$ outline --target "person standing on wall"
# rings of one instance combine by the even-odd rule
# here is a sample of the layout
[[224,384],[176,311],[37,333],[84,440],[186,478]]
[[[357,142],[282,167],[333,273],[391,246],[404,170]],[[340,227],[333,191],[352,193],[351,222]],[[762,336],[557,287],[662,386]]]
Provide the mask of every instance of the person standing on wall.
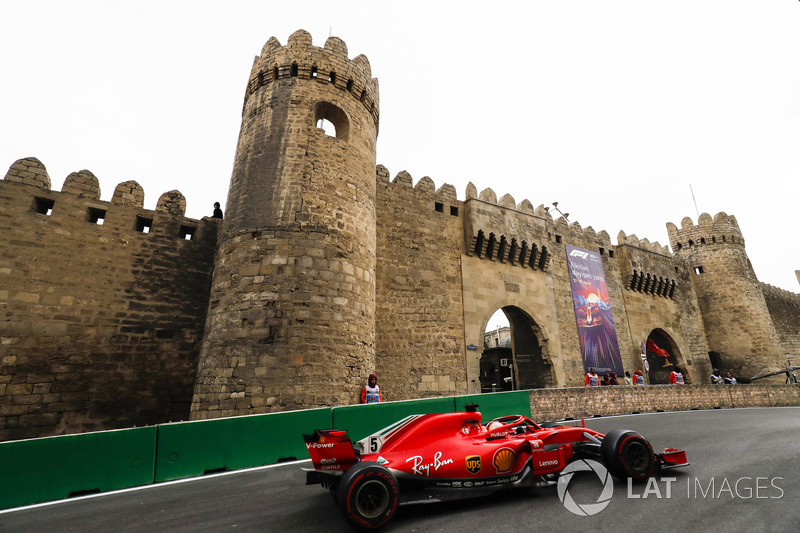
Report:
[[600,381],[598,376],[596,373],[594,368],[590,368],[585,378],[585,382],[586,386],[595,387],[600,386]]
[[214,204],[214,208],[212,218],[224,219],[223,218],[223,213],[220,207],[220,203],[219,202],[215,202]]
[[370,403],[379,403],[383,401],[382,394],[380,388],[377,384],[377,376],[374,374],[370,374],[367,385],[362,388],[360,402],[361,404]]
[[715,368],[714,368],[712,373],[710,377],[710,380],[712,384],[721,384],[723,383],[723,379],[720,375],[719,369]]
[[645,384],[644,378],[641,370],[636,370],[634,375],[633,377],[633,381],[634,385],[639,385],[644,386]]
[[737,381],[735,377],[733,377],[730,371],[728,371],[723,379],[725,384],[737,384]]
[[632,386],[633,384],[633,380],[629,371],[625,371],[625,374],[623,379],[624,385],[628,386]]
[[676,367],[670,374],[670,384],[678,384],[682,385],[685,384],[683,375],[680,371],[680,369]]

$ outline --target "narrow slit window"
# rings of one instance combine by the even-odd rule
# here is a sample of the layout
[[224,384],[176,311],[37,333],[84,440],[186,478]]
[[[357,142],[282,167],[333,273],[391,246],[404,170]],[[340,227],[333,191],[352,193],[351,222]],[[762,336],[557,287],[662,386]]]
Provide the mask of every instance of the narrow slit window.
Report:
[[88,208],[88,222],[99,225],[103,225],[106,215],[106,210],[97,208]]
[[312,66],[311,69],[310,74],[310,78],[315,79],[313,78],[317,78],[318,74],[318,71],[316,66]]
[[179,235],[181,239],[190,241],[194,239],[194,236],[196,232],[196,228],[192,226],[182,225],[180,227],[180,231]]
[[54,206],[54,200],[46,198],[36,197],[34,199],[34,204],[33,208],[34,212],[48,216],[52,215],[52,211]]
[[152,228],[153,223],[152,218],[149,218],[141,216],[137,216],[136,221],[135,230],[142,233],[150,233]]
[[694,267],[694,272],[697,274],[702,274],[704,273],[704,269],[703,266],[698,266]]

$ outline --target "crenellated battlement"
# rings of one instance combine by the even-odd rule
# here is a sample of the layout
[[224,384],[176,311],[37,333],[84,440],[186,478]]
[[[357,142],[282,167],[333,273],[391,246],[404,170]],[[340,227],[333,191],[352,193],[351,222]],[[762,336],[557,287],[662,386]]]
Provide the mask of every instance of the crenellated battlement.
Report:
[[761,290],[767,300],[773,300],[782,302],[784,305],[800,309],[800,294],[789,291],[763,282],[758,282]]
[[[216,237],[217,220],[208,218],[201,220],[185,218],[186,199],[178,190],[165,192],[159,198],[154,211],[144,209],[144,190],[136,181],[130,180],[117,185],[110,201],[101,200],[99,180],[90,170],[83,170],[69,174],[65,180],[60,192],[51,190],[51,180],[44,165],[37,158],[29,157],[14,161],[0,185],[23,186],[31,191],[27,194],[7,195],[8,201],[18,204],[3,206],[6,211],[29,212],[58,219],[62,225],[70,221],[90,223],[99,226],[105,225],[106,220],[113,220],[116,225],[140,233],[160,233],[173,234],[177,238],[191,241],[201,237]],[[154,221],[162,214],[182,219],[179,226],[172,224],[162,228]],[[118,208],[134,208],[133,214],[127,209]]]
[[720,212],[712,218],[707,212],[699,215],[698,224],[694,225],[691,217],[684,217],[681,222],[681,228],[670,222],[666,224],[671,245],[674,252],[679,252],[688,248],[715,244],[720,245],[734,245],[744,247],[745,242],[737,221],[733,215],[728,215],[724,212]]
[[298,30],[290,36],[286,46],[282,46],[278,39],[271,37],[264,46],[260,55],[255,58],[247,87],[245,102],[258,90],[279,80],[290,78],[331,85],[360,101],[372,116],[376,125],[379,120],[379,101],[378,80],[372,77],[370,64],[365,55],[359,55],[350,61],[346,43],[338,37],[329,37],[322,48],[313,46],[311,34],[303,30]]
[[618,233],[617,240],[618,244],[621,245],[633,246],[639,248],[655,253],[670,257],[671,255],[669,249],[666,245],[662,246],[658,241],[652,243],[647,239],[639,239],[635,234],[627,235],[622,230]]
[[390,172],[384,165],[376,165],[376,179],[379,184],[390,184],[414,190],[420,193],[425,200],[434,199],[450,203],[454,207],[458,207],[458,202],[455,188],[449,184],[444,184],[437,189],[435,183],[430,177],[426,176],[422,178],[414,185],[412,176],[405,170],[400,172],[392,179],[390,179]]

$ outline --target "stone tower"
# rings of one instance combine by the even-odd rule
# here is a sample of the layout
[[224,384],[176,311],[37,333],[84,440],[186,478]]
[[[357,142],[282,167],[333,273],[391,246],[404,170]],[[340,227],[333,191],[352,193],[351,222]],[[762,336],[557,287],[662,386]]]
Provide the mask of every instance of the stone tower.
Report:
[[783,350],[759,283],[745,250],[745,242],[735,217],[721,212],[712,219],[708,213],[701,214],[696,226],[688,216],[682,220],[680,229],[670,222],[666,226],[676,259],[689,269],[702,313],[705,332],[708,340],[712,365],[718,365],[740,376],[750,376],[773,366],[782,359]]
[[198,419],[352,403],[360,387],[375,364],[376,146],[379,119],[377,79],[372,78],[369,62],[362,54],[350,61],[344,41],[331,36],[322,48],[312,46],[311,35],[301,29],[290,36],[286,47],[271,37],[255,61],[248,81],[237,148],[224,221],[216,259],[208,316],[190,417]]

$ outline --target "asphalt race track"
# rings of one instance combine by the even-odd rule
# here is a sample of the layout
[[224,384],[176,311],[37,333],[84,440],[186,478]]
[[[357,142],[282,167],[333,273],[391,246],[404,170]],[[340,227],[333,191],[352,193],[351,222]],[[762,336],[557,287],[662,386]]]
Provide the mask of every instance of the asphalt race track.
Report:
[[[505,491],[486,498],[401,507],[382,532],[429,532],[558,531],[669,532],[673,531],[778,532],[800,531],[800,407],[676,412],[587,419],[587,426],[605,433],[615,428],[635,429],[647,436],[658,451],[665,447],[685,448],[691,467],[666,471],[648,483],[629,485],[617,480],[607,506],[592,516],[580,516],[569,511],[560,500],[555,487]],[[307,487],[301,467],[309,467],[309,461],[300,462],[129,490],[15,510],[0,512],[0,531],[5,532],[284,532],[352,532],[329,493],[318,485]],[[566,490],[577,505],[596,504],[603,485],[593,473],[574,476]]]

